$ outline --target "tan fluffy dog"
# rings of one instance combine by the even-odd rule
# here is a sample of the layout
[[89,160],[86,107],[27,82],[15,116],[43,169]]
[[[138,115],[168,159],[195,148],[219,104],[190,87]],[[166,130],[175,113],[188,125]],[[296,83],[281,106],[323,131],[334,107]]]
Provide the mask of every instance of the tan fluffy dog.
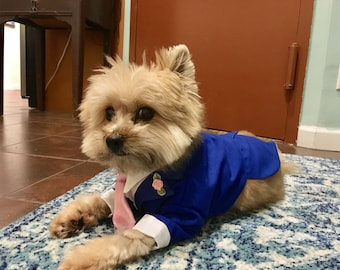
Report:
[[[226,211],[231,208],[243,211],[251,211],[276,202],[284,198],[283,175],[292,171],[292,166],[283,160],[274,143],[260,141],[247,132],[236,133],[220,136],[202,134],[203,109],[195,79],[195,70],[187,46],[179,45],[167,49],[163,49],[156,53],[155,63],[141,65],[125,64],[120,60],[110,60],[111,68],[102,67],[98,73],[90,78],[90,83],[80,108],[80,119],[84,127],[82,150],[87,156],[115,169],[119,174],[126,175],[128,188],[125,193],[137,210],[142,211],[142,218],[134,227],[119,231],[112,235],[93,239],[69,252],[58,269],[110,269],[147,254],[154,249],[163,247],[195,236],[208,218]],[[72,202],[55,217],[50,226],[50,231],[53,236],[60,238],[69,237],[81,230],[96,225],[100,219],[107,218],[113,209],[104,197],[98,194],[80,197]],[[150,184],[150,193],[135,195],[146,187],[148,181],[152,182],[153,192]],[[265,150],[252,150],[252,143],[257,144]],[[156,188],[150,176],[158,180],[161,186]],[[229,191],[224,185],[232,178]],[[224,147],[224,140],[230,140]],[[225,152],[232,156],[225,157]],[[152,198],[156,203],[150,203]]]

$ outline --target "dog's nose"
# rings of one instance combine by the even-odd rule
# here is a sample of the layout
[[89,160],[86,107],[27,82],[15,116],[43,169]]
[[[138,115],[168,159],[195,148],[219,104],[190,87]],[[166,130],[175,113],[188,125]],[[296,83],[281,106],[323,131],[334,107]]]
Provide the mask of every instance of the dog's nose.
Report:
[[106,143],[110,150],[114,153],[119,155],[119,154],[123,152],[122,149],[124,142],[124,138],[122,136],[118,135],[114,135],[106,138]]

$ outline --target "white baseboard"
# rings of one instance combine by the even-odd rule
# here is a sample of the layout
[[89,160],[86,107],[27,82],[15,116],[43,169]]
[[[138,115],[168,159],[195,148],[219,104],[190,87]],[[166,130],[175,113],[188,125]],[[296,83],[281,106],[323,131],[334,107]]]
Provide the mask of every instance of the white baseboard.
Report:
[[340,129],[329,129],[320,127],[312,126],[300,126],[298,130],[297,145],[298,146],[315,149],[324,150],[336,151],[340,151]]

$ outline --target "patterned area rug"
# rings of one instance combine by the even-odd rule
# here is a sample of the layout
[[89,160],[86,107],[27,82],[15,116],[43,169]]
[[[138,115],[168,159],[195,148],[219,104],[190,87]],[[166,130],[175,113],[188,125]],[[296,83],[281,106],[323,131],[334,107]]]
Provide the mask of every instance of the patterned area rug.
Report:
[[[198,236],[192,240],[157,251],[142,259],[121,268],[124,269],[280,269],[340,269],[340,160],[325,159],[290,155],[286,155],[287,159],[291,160],[301,165],[303,174],[287,176],[285,180],[287,196],[285,201],[257,213],[242,215],[231,213],[210,220]],[[81,193],[100,192],[112,187],[112,171],[106,170],[60,197],[46,204],[6,227],[0,231],[0,269],[55,269],[66,251],[90,238],[111,233],[113,229],[110,220],[93,229],[83,232],[77,236],[66,240],[50,239],[48,232],[49,222],[61,207]]]

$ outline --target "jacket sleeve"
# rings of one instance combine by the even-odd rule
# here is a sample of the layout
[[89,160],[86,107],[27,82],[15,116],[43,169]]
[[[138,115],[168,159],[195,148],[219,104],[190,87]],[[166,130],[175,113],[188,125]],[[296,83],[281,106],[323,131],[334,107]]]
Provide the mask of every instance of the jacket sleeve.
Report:
[[162,211],[158,214],[148,215],[143,216],[141,220],[138,222],[134,228],[149,236],[154,238],[157,244],[157,249],[171,245],[182,240],[194,238],[193,237],[200,231],[204,224],[204,219],[197,210],[191,209],[183,208],[183,206],[173,206],[168,207]]
[[183,206],[177,206],[179,207],[174,206],[172,210],[165,212],[168,214],[156,214],[155,217],[159,220],[166,224],[170,233],[171,237],[170,241],[170,245],[183,240],[190,239],[196,236],[204,225],[205,218],[203,218],[199,211],[195,209],[183,208]]

